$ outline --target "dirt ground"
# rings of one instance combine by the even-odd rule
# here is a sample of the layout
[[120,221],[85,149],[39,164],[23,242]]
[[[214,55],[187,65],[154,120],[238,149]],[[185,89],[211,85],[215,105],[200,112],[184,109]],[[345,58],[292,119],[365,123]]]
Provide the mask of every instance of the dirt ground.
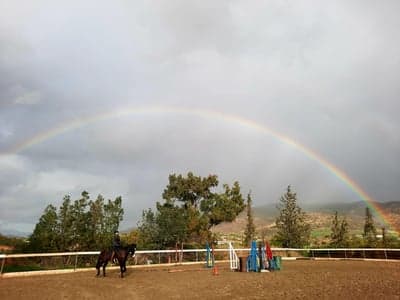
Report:
[[106,277],[95,278],[95,270],[55,275],[41,275],[25,277],[0,278],[0,299],[382,299],[400,299],[400,262],[342,261],[283,261],[282,270],[268,273],[243,273],[230,271],[227,265],[218,264],[218,275],[213,275],[211,269],[206,269],[201,265],[165,267],[157,268],[128,268],[125,278],[121,279],[117,269],[110,269]]

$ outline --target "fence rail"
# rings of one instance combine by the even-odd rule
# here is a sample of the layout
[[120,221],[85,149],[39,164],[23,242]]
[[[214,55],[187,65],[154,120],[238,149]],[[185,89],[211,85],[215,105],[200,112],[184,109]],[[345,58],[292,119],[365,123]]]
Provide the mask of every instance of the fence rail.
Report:
[[[0,254],[1,265],[0,274],[3,274],[6,266],[36,264],[38,268],[47,269],[67,269],[94,266],[96,258],[100,251],[87,251],[85,252],[40,253],[6,254]],[[371,248],[328,248],[322,249],[276,248],[272,248],[274,255],[282,256],[283,259],[314,259],[318,258],[327,259],[371,259],[400,260],[400,249],[391,249],[381,248],[377,249]],[[206,249],[179,249],[175,250],[142,250],[136,251],[136,255],[134,260],[129,262],[129,264],[137,265],[171,263],[196,262],[205,261]],[[222,249],[215,249],[216,260],[225,260],[230,259],[232,249],[226,248]],[[251,248],[239,248],[234,250],[237,256],[247,256]]]

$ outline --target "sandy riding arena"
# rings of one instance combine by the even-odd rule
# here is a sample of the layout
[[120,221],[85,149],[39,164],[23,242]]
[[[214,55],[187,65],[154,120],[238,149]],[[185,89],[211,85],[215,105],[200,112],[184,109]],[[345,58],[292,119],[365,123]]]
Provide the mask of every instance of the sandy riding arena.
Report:
[[95,270],[53,275],[42,275],[22,277],[4,277],[0,279],[0,299],[294,299],[400,299],[400,262],[352,261],[283,261],[283,270],[267,273],[243,273],[230,271],[227,265],[218,264],[218,275],[213,275],[211,269],[206,269],[201,265],[145,268],[128,268],[125,278],[120,279],[118,269],[110,269],[106,277],[95,278]]

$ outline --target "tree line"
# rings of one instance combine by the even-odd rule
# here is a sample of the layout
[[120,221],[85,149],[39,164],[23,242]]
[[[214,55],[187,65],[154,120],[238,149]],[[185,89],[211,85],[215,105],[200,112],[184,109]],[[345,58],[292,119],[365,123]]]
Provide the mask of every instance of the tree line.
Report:
[[26,245],[24,250],[36,252],[71,251],[84,251],[101,249],[110,245],[114,231],[118,229],[119,225],[123,218],[124,211],[122,207],[122,198],[118,197],[113,200],[106,201],[102,195],[98,195],[95,200],[90,199],[89,192],[84,191],[79,199],[73,201],[69,195],[64,196],[62,204],[58,209],[51,204],[46,207]]
[[[141,249],[163,249],[180,247],[203,247],[206,242],[215,242],[217,238],[211,229],[222,222],[233,222],[242,211],[246,210],[247,222],[244,231],[243,246],[249,246],[250,242],[256,238],[256,229],[252,212],[252,200],[250,191],[247,195],[245,203],[239,182],[235,181],[232,185],[224,184],[220,187],[217,175],[202,177],[189,172],[186,176],[173,174],[169,175],[168,183],[162,194],[162,201],[156,202],[155,209],[150,208],[142,212],[142,218],[138,223],[138,227],[122,237],[125,242],[136,242]],[[98,250],[110,247],[113,233],[119,226],[124,214],[121,197],[106,201],[101,194],[95,200],[90,199],[89,192],[83,191],[79,199],[73,201],[69,195],[64,196],[62,204],[58,209],[51,204],[46,207],[22,251],[38,252]],[[275,232],[270,241],[274,246],[293,248],[310,247],[311,225],[307,215],[298,204],[296,194],[289,185],[284,193],[280,198],[278,206],[279,214],[275,221]],[[336,211],[332,218],[328,246],[336,248],[347,247],[389,247],[397,245],[395,240],[386,237],[384,231],[382,240],[378,241],[377,232],[370,210],[366,208],[365,223],[362,238],[350,236],[348,224],[345,217],[341,218]]]

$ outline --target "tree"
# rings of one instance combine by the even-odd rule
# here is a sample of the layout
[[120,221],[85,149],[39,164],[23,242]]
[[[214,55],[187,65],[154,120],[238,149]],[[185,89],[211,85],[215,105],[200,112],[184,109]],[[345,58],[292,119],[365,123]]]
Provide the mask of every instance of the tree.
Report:
[[52,205],[48,205],[45,209],[43,214],[36,225],[32,234],[29,239],[30,245],[30,250],[35,251],[42,251],[46,252],[58,250],[59,235],[58,230],[57,215],[56,208]]
[[88,232],[89,244],[99,249],[105,248],[108,244],[107,243],[110,239],[111,234],[105,233],[105,226],[104,199],[102,195],[98,195],[97,199],[94,201],[89,201],[88,226]]
[[252,201],[250,193],[247,196],[247,203],[246,207],[247,213],[247,221],[245,230],[244,235],[244,242],[245,246],[250,246],[250,244],[253,239],[254,238],[256,229],[254,224],[252,208]]
[[105,241],[109,246],[111,243],[114,230],[118,230],[120,223],[123,219],[124,211],[122,207],[122,196],[118,196],[114,201],[108,200],[104,206],[103,229],[103,234],[105,237]]
[[348,224],[345,218],[344,217],[341,221],[339,220],[337,210],[334,215],[332,220],[331,235],[331,246],[334,247],[347,247],[349,242],[348,231]]
[[83,191],[81,194],[81,199],[75,200],[72,206],[70,212],[72,220],[73,239],[72,244],[70,247],[71,248],[78,251],[81,251],[88,248],[88,238],[89,240],[88,231],[88,223],[89,215],[87,211],[88,206],[90,197],[88,191]]
[[373,218],[371,213],[369,207],[366,207],[366,211],[364,229],[363,236],[364,242],[366,247],[376,247],[377,243],[377,232],[375,227]]
[[385,227],[381,227],[382,235],[382,240],[381,244],[383,248],[386,248],[388,244],[387,241],[386,233],[386,229]]
[[201,200],[200,210],[207,218],[208,223],[208,227],[210,228],[223,222],[232,222],[236,218],[239,213],[243,211],[245,207],[243,198],[241,194],[239,182],[235,181],[231,189],[227,184],[223,184],[224,192],[220,194],[215,193],[210,195],[210,198]]
[[209,175],[208,177],[202,178],[200,176],[196,176],[191,172],[189,172],[186,178],[180,175],[173,174],[169,175],[169,183],[163,193],[162,197],[167,201],[178,201],[183,203],[186,208],[192,208],[197,209],[201,201],[209,199],[213,197],[212,189],[218,185],[218,180],[216,175]]
[[156,214],[150,209],[142,211],[142,219],[138,227],[138,247],[146,249],[158,249],[160,244],[158,240],[158,225],[156,219]]
[[156,213],[150,210],[143,212],[142,219],[139,228],[139,240],[145,244],[154,247],[154,243],[162,247],[172,246],[178,243],[187,242],[202,243],[211,239],[212,235],[210,229],[214,226],[225,221],[233,221],[236,217],[244,208],[244,201],[240,190],[240,186],[238,182],[234,182],[232,187],[226,184],[223,185],[223,193],[218,193],[213,190],[218,186],[218,179],[216,175],[210,175],[206,177],[195,176],[191,171],[185,176],[173,174],[169,175],[169,182],[162,195],[164,202],[156,204]]
[[182,203],[181,207],[184,209],[188,218],[188,228],[187,233],[194,238],[193,234],[197,233],[198,237],[207,233],[211,227],[225,221],[232,222],[236,217],[244,208],[244,201],[240,191],[240,185],[235,181],[231,189],[228,184],[223,185],[224,193],[218,194],[212,190],[218,186],[218,179],[216,175],[210,175],[204,178],[196,176],[190,171],[186,177],[173,174],[169,176],[169,183],[163,193],[163,198],[168,204]]
[[339,245],[342,247],[348,247],[349,243],[349,226],[347,221],[345,217],[344,217],[341,223],[340,228],[340,234]]
[[158,235],[157,241],[159,241],[161,248],[172,247],[179,243],[186,242],[188,226],[188,217],[186,211],[181,207],[168,203],[161,204],[157,202],[157,209],[158,213],[157,215],[156,222],[158,229],[157,235]]
[[113,201],[109,200],[105,205],[103,196],[99,195],[95,201],[90,200],[89,193],[85,191],[81,193],[81,198],[72,202],[70,196],[64,196],[62,204],[59,209],[57,215],[57,210],[53,205],[49,205],[45,210],[29,239],[30,245],[27,250],[44,252],[48,251],[89,250],[100,249],[110,246],[114,230],[118,229],[120,223],[123,217],[122,198],[118,197]]
[[311,230],[310,225],[306,223],[306,215],[297,204],[297,198],[296,193],[293,193],[289,185],[286,192],[280,199],[280,203],[277,207],[280,213],[276,220],[277,233],[274,238],[275,241],[280,244],[284,247],[290,247],[299,248],[303,247],[308,244]]
[[65,195],[63,199],[63,203],[59,209],[58,217],[59,229],[59,235],[60,239],[59,250],[64,251],[70,250],[68,248],[72,243],[74,239],[74,233],[72,213],[71,211],[72,209],[71,200],[69,195]]

